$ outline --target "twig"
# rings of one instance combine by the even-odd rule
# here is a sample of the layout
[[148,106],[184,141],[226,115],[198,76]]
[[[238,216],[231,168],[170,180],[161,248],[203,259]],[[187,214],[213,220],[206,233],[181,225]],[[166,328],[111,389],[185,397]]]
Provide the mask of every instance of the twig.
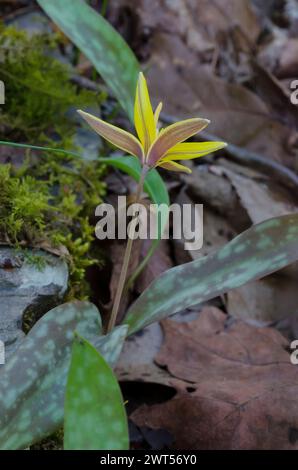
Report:
[[85,89],[96,92],[101,92],[106,90],[105,86],[102,84],[100,85],[86,77],[76,74],[72,74],[71,79],[72,83],[76,84],[78,86]]

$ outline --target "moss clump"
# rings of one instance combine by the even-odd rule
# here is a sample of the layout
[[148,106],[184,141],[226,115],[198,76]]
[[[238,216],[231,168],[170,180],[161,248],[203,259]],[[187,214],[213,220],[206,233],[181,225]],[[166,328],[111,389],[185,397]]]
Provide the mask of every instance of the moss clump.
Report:
[[70,125],[69,117],[67,113],[72,105],[78,107],[94,101],[94,93],[87,91],[78,92],[76,86],[70,82],[70,68],[53,57],[53,49],[57,48],[58,36],[46,34],[37,34],[31,37],[25,31],[10,27],[6,27],[0,24],[0,79],[5,83],[5,104],[0,112],[2,132],[11,140],[18,139],[35,142],[43,140],[44,134],[53,133],[64,138],[72,133],[73,129]]
[[0,165],[0,236],[2,241],[13,244],[23,240],[31,240],[41,238],[45,230],[46,223],[46,219],[50,218],[50,213],[54,210],[49,205],[49,197],[46,186],[36,180],[30,176],[25,176],[21,179],[11,176],[11,165]]
[[[44,160],[44,164],[35,164],[27,162],[17,170],[10,165],[0,165],[0,241],[10,244],[18,248],[23,247],[44,247],[56,251],[67,258],[70,268],[70,286],[69,297],[75,297],[84,298],[87,294],[87,284],[84,279],[86,268],[98,261],[92,258],[91,246],[94,239],[94,228],[89,221],[89,214],[93,212],[96,205],[100,203],[105,192],[105,185],[101,182],[103,168],[94,162],[88,163],[76,160],[70,157],[62,162],[57,156],[48,155]],[[29,164],[31,175],[26,177],[26,171]]]

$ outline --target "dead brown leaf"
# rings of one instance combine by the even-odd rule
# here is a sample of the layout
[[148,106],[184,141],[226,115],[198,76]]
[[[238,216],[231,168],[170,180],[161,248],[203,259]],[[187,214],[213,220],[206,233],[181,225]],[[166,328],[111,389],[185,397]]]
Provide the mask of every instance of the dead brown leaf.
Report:
[[168,320],[163,322],[165,342],[156,359],[159,365],[166,367],[170,374],[181,381],[185,381],[185,391],[180,390],[174,398],[164,403],[151,406],[142,406],[133,413],[131,418],[137,426],[155,429],[165,429],[171,433],[175,440],[174,448],[182,449],[298,449],[298,444],[296,436],[298,427],[298,387],[297,383],[298,369],[290,363],[289,355],[286,351],[287,341],[278,332],[271,328],[257,329],[240,321],[228,322],[225,314],[216,308],[205,308],[197,320],[190,323],[178,323]]
[[298,38],[291,38],[285,43],[283,48],[279,57],[279,62],[277,66],[276,75],[280,78],[294,78],[298,76]]
[[198,115],[203,116],[211,120],[211,124],[208,128],[209,132],[233,144],[244,147],[274,159],[294,165],[294,151],[286,147],[293,132],[279,121],[273,118],[266,104],[256,95],[241,85],[229,83],[218,77],[208,68],[204,66],[194,66],[184,67],[178,72],[172,64],[173,59],[164,59],[159,56],[155,58],[149,73],[149,78],[153,94],[157,100],[162,99],[166,104],[166,112],[180,118],[192,115]]
[[283,270],[273,275],[268,276],[264,279],[249,283],[239,288],[231,290],[226,296],[227,300],[226,306],[228,313],[236,318],[240,318],[244,321],[259,325],[269,324],[291,316],[296,317],[298,313],[297,276],[293,276],[285,275]]
[[298,207],[291,199],[290,195],[280,187],[265,180],[251,178],[241,174],[242,169],[241,166],[233,165],[232,168],[228,165],[222,166],[218,165],[216,168],[218,173],[226,176],[231,183],[240,199],[240,202],[243,208],[247,213],[254,224],[259,223],[267,219],[287,214],[298,211]]
[[[257,57],[259,47],[257,40],[262,30],[262,25],[250,0],[201,0],[197,2],[190,0],[178,0],[174,2],[141,0],[123,0],[112,3],[111,9],[114,22],[120,19],[124,10],[136,27],[141,50],[145,45],[148,50],[147,74],[151,91],[157,104],[160,100],[165,103],[164,112],[178,119],[196,114],[211,119],[210,132],[231,143],[259,153],[271,159],[285,163],[291,167],[295,167],[297,136],[293,134],[293,127],[297,127],[297,110],[293,107],[279,84],[270,73],[256,74],[251,65],[251,57]],[[276,58],[278,49],[274,48],[272,53]]]
[[260,32],[260,25],[256,14],[249,0],[214,0],[202,0],[198,1],[188,0],[176,0],[170,2],[166,0],[117,0],[117,2],[111,1],[112,16],[114,21],[116,15],[120,16],[124,9],[128,9],[138,18],[140,30],[145,30],[162,31],[172,35],[178,35],[184,40],[186,45],[192,50],[198,53],[205,53],[214,50],[217,46],[219,36],[224,35],[228,36],[233,28],[236,26],[240,27],[243,32],[251,40],[255,42]]
[[[166,240],[161,240],[157,248],[144,269],[139,276],[136,281],[135,288],[138,293],[143,292],[149,285],[153,280],[163,272],[173,267],[173,263],[171,257],[170,257],[168,241]],[[140,255],[141,259],[145,257],[153,241],[149,239],[143,241]]]

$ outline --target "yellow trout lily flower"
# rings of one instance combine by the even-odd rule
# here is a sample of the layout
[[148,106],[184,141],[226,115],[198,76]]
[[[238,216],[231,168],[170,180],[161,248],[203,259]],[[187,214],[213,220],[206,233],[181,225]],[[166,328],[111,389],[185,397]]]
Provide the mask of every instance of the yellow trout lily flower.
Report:
[[227,146],[224,142],[200,142],[182,143],[186,140],[205,128],[211,122],[206,119],[195,118],[184,120],[170,125],[164,129],[158,131],[158,121],[160,112],[162,107],[162,102],[158,105],[154,113],[152,107],[144,74],[140,73],[137,85],[134,110],[134,122],[136,131],[138,138],[126,131],[108,123],[90,114],[80,110],[77,111],[97,133],[112,144],[124,151],[140,159],[141,163],[149,168],[160,167],[174,171],[182,171],[192,173],[189,168],[176,161],[187,160],[201,157]]

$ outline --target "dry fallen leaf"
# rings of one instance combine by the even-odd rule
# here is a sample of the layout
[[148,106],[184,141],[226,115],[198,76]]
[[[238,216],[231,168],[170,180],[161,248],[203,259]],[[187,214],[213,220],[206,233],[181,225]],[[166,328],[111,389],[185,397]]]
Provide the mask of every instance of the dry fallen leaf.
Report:
[[240,200],[242,206],[249,216],[252,223],[257,224],[267,219],[287,214],[298,211],[298,206],[293,200],[289,194],[276,185],[269,184],[264,180],[256,180],[250,177],[249,178],[241,174],[242,167],[238,165],[238,172],[237,169],[237,165],[234,164],[232,169],[226,166],[217,166],[217,171],[228,178],[236,192]]
[[[173,267],[173,263],[170,257],[168,241],[166,240],[161,240],[159,244],[154,253],[150,259],[148,263],[137,279],[135,284],[135,288],[138,293],[143,292],[149,285],[153,280],[163,272]],[[143,241],[140,255],[142,259],[147,255],[148,250],[152,243],[152,240],[148,239]]]
[[167,104],[166,112],[180,118],[185,117],[191,114],[203,116],[211,120],[211,124],[208,128],[209,132],[235,145],[242,146],[278,161],[284,161],[294,164],[292,149],[287,149],[284,143],[289,141],[293,131],[273,117],[265,102],[259,97],[243,86],[238,84],[229,83],[215,75],[207,66],[196,66],[182,67],[179,72],[172,64],[172,58],[163,58],[160,51],[158,56],[152,60],[152,66],[148,74],[153,96],[157,99],[163,99]]
[[298,316],[297,275],[293,276],[285,275],[284,270],[258,281],[248,283],[248,284],[239,288],[231,290],[226,296],[226,307],[229,314],[244,321],[254,324],[261,325],[269,324],[291,316]]
[[189,49],[201,54],[212,51],[217,47],[219,38],[224,35],[228,37],[235,26],[239,27],[252,41],[256,41],[260,31],[260,26],[258,18],[249,0],[224,0],[224,5],[222,0],[202,0],[195,2],[191,0],[176,0],[170,2],[166,0],[117,0],[117,2],[113,1],[110,2],[114,23],[116,16],[121,16],[121,12],[129,10],[133,12],[139,23],[138,30],[160,31],[164,31],[171,35],[178,35],[184,40]]
[[279,63],[277,67],[276,75],[280,78],[294,78],[298,76],[298,38],[294,38],[288,40],[284,45],[279,58]]
[[164,345],[156,358],[157,363],[168,370],[173,377],[185,382],[185,389],[179,391],[175,397],[161,404],[150,406],[144,405],[132,413],[131,418],[137,426],[155,429],[166,429],[174,438],[174,448],[182,449],[298,449],[298,367],[291,364],[289,354],[285,349],[288,345],[284,337],[272,328],[257,329],[240,321],[228,322],[226,314],[215,308],[207,307],[202,312],[198,319],[190,323],[178,323],[168,320],[163,322],[165,337]]

